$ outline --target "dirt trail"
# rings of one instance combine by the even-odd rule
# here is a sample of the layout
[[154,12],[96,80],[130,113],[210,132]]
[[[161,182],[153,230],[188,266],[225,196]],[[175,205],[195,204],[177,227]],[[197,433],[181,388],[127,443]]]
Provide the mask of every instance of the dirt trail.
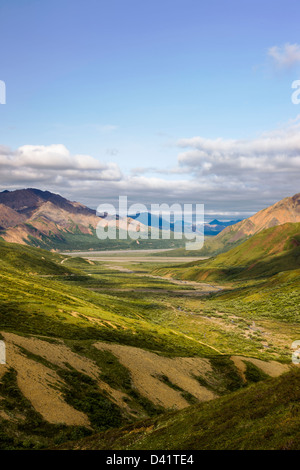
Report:
[[180,332],[173,330],[169,330],[171,331],[175,334],[184,336],[186,338],[193,341],[197,342],[197,343],[202,345],[217,352],[217,353],[222,355],[222,352],[220,351],[216,348],[208,344],[194,338],[190,336]]

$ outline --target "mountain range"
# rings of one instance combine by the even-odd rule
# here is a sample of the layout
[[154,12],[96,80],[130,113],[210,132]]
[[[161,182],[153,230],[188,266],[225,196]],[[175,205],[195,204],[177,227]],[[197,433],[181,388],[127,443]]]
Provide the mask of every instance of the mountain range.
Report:
[[[170,222],[165,218],[149,212],[142,212],[144,213],[132,214],[128,215],[133,219],[138,219],[142,224],[150,227],[154,227],[160,229],[170,226],[170,230],[174,232],[184,232],[186,226],[187,231],[192,231],[192,224],[183,221],[182,217],[178,217],[173,220],[171,218]],[[204,234],[207,236],[214,236],[221,232],[224,228],[237,223],[241,220],[224,221],[220,221],[216,219],[204,224]],[[198,233],[203,233],[203,228],[201,225],[195,227]]]
[[[5,241],[29,245],[47,249],[63,250],[82,249],[104,249],[113,247],[109,240],[105,242],[99,240],[96,235],[96,228],[99,223],[104,227],[115,223],[108,217],[100,217],[95,210],[89,208],[80,203],[70,201],[57,194],[37,189],[30,188],[13,191],[4,191],[0,193],[0,237]],[[148,213],[144,213],[121,218],[117,216],[117,230],[123,230],[127,229],[129,222],[132,229],[147,233],[152,228],[163,230],[168,227],[168,223],[161,217]],[[237,221],[221,222],[216,219],[204,225],[205,236],[214,236]],[[183,229],[182,220],[170,224],[171,233]],[[123,248],[127,246],[124,241],[116,244],[116,248]],[[138,243],[134,242],[128,246],[138,248]],[[201,226],[198,230],[203,231]],[[164,245],[167,246],[167,240]]]

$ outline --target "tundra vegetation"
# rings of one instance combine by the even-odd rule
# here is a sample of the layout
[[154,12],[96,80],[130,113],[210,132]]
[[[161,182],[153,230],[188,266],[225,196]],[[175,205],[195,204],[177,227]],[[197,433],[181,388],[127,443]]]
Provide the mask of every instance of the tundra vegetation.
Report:
[[[7,364],[0,366],[0,447],[6,449],[75,448],[151,449],[243,448],[299,448],[300,413],[298,405],[300,394],[298,369],[291,365],[291,344],[300,337],[299,310],[299,264],[300,224],[287,224],[263,231],[226,253],[211,259],[180,264],[136,261],[130,257],[119,270],[118,262],[72,257],[32,247],[0,242],[0,330],[7,347]],[[137,364],[144,364],[142,378],[130,358],[134,355]]]

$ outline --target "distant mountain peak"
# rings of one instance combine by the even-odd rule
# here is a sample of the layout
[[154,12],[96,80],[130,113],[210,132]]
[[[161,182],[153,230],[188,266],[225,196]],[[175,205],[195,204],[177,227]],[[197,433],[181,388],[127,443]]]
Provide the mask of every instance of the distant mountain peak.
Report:
[[11,191],[3,191],[0,195],[0,204],[3,204],[15,210],[20,213],[24,213],[28,215],[32,213],[45,202],[49,201],[58,207],[72,213],[79,213],[89,215],[96,215],[95,211],[81,204],[74,203],[59,195],[48,191],[44,191],[34,188],[26,188],[28,189],[23,189]]
[[0,235],[4,240],[23,244],[25,243],[37,246],[53,247],[53,239],[57,238],[61,241],[66,233],[92,233],[91,227],[95,228],[100,219],[96,216],[96,212],[81,204],[72,202],[55,193],[48,191],[44,191],[34,188],[29,188],[11,191],[6,190],[0,193]]

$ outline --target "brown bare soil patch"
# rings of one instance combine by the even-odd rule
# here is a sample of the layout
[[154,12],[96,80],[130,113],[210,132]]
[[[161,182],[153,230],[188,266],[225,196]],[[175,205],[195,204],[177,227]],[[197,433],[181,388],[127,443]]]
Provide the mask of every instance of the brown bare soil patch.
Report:
[[286,364],[282,364],[278,362],[274,361],[263,361],[259,359],[239,356],[232,356],[231,358],[240,372],[244,374],[246,367],[244,361],[250,362],[252,363],[268,375],[272,377],[277,377],[286,372],[290,371],[290,366]]
[[194,376],[205,375],[212,370],[208,360],[201,358],[167,358],[138,348],[113,344],[109,344],[97,342],[94,346],[101,350],[107,350],[114,354],[124,366],[128,368],[131,374],[132,380],[139,393],[158,405],[168,408],[180,409],[188,406],[188,402],[182,397],[181,392],[173,389],[161,381],[159,377],[163,376],[167,376],[170,381],[185,391],[190,393],[200,401],[209,401],[217,396],[205,387],[201,386]]
[[56,372],[40,363],[30,359],[23,355],[18,347],[13,342],[11,336],[17,336],[4,333],[3,336],[5,337],[7,350],[7,365],[13,367],[17,372],[17,380],[19,388],[25,397],[29,399],[35,409],[42,415],[44,419],[50,423],[64,423],[68,425],[76,425],[89,426],[89,421],[86,415],[74,409],[64,401],[62,394],[59,390],[63,384]]
[[241,377],[244,382],[245,384],[246,382],[245,372],[246,370],[246,365],[240,357],[236,356],[232,356],[230,359],[233,361]]
[[[88,425],[89,421],[83,413],[80,413],[64,402],[61,393],[52,386],[60,387],[65,384],[53,370],[33,360],[29,359],[21,353],[18,346],[22,347],[30,352],[43,358],[61,368],[66,369],[68,364],[78,371],[89,376],[97,381],[100,390],[106,392],[111,400],[116,403],[119,407],[132,414],[132,411],[124,401],[124,398],[129,398],[126,394],[113,388],[106,383],[99,379],[101,371],[95,362],[87,358],[75,353],[63,343],[57,344],[47,342],[37,338],[30,338],[3,332],[7,347],[8,364],[18,371],[18,381],[20,388],[24,394],[31,402],[37,411],[39,411],[48,422],[63,422],[67,424]],[[74,417],[72,418],[70,410],[74,411]],[[50,402],[46,397],[50,394]],[[54,409],[58,406],[58,412]],[[63,421],[57,421],[58,418]]]

